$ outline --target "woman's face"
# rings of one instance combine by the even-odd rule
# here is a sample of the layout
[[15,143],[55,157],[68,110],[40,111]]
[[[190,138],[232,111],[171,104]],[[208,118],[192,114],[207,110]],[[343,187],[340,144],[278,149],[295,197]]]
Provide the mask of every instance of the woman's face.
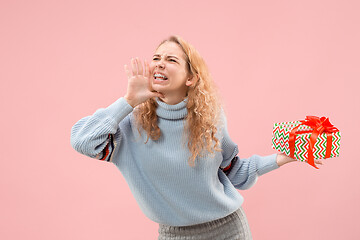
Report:
[[187,68],[187,64],[184,57],[184,53],[178,44],[171,42],[167,41],[158,47],[156,51],[150,64],[150,68],[151,80],[152,87],[155,91],[160,92],[169,97],[173,99],[177,98],[181,101],[184,96],[185,98],[188,88],[191,83],[189,79]]

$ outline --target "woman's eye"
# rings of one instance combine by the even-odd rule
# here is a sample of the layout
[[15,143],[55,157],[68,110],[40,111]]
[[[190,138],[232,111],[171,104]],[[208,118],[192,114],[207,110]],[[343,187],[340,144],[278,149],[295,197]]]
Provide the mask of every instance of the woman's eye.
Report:
[[[177,62],[177,61],[173,59],[169,59],[169,61]],[[155,60],[155,61],[160,59],[157,57],[156,57],[152,59]]]

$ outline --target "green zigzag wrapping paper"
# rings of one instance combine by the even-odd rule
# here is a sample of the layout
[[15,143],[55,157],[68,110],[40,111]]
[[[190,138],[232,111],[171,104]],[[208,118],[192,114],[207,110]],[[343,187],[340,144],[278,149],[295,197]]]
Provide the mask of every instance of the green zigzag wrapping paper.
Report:
[[[288,122],[275,123],[273,128],[272,145],[273,148],[289,156],[290,154],[289,141],[289,134],[294,127],[295,127],[302,123],[299,121],[294,121]],[[309,140],[311,133],[301,133],[296,135],[295,145],[294,158],[300,161],[307,161],[308,157]],[[321,133],[318,137],[313,150],[314,159],[325,159],[327,137],[326,133]],[[341,137],[340,132],[332,133],[332,144],[331,153],[330,157],[339,157],[340,139]],[[312,128],[305,125],[301,125],[298,130],[312,130]]]

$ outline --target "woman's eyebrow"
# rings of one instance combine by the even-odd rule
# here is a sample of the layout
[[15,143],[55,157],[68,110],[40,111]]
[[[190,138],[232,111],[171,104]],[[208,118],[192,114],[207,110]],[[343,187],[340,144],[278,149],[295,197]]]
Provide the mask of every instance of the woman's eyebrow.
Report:
[[[177,57],[172,55],[169,55],[166,57],[170,58],[170,57],[178,59]],[[160,56],[162,55],[158,54],[155,54],[154,57],[157,56],[161,57]]]
[[168,57],[170,57],[178,59],[176,56],[169,55]]

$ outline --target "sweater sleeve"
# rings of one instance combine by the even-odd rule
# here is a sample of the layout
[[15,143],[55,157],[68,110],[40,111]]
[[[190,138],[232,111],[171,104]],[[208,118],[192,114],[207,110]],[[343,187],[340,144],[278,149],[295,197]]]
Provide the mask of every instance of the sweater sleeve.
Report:
[[126,102],[125,98],[119,98],[119,99],[106,108],[101,108],[95,111],[93,115],[84,117],[74,124],[71,130],[71,144],[74,149],[80,153],[95,159],[111,162],[113,154],[121,142],[122,138],[122,133],[119,127],[119,123],[130,113],[133,111],[133,107]]
[[226,117],[224,117],[225,125],[223,131],[222,146],[222,150],[223,160],[219,168],[224,171],[227,176],[234,187],[240,190],[248,189],[253,186],[256,182],[258,177],[266,173],[279,168],[277,164],[276,159],[277,154],[273,154],[268,156],[263,157],[258,155],[254,155],[249,158],[245,159],[241,159],[237,156],[238,152],[238,146],[231,140],[227,130],[226,121]]
[[248,189],[253,186],[256,182],[259,176],[276,169],[280,167],[276,164],[276,158],[277,154],[273,154],[268,156],[264,156],[254,155],[249,158],[245,159],[241,159],[237,156],[232,160],[230,164],[231,164],[228,168],[223,170],[235,188],[242,190]]

